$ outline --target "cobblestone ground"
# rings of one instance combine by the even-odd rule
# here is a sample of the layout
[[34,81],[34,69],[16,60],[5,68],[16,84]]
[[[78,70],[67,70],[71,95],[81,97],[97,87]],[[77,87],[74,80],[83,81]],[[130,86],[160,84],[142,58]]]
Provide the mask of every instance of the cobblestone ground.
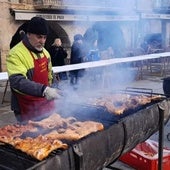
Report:
[[0,125],[1,127],[7,124],[11,124],[16,123],[16,120],[12,111],[10,111],[10,104],[6,104],[5,106],[1,106],[0,109],[0,114],[1,112],[0,116],[1,115],[0,121]]
[[[6,81],[1,81],[0,84],[0,103],[1,101],[0,106],[0,127],[1,127],[7,124],[12,124],[16,122],[16,120],[13,113],[10,108],[10,91],[9,86],[7,86],[7,90],[6,93],[4,93],[6,84]],[[4,99],[3,97],[4,95]]]

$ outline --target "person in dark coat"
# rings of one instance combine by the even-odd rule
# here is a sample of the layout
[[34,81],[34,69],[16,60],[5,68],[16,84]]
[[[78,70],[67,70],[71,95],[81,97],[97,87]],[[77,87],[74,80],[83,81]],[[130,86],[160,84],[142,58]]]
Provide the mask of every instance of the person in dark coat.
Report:
[[[62,43],[60,38],[56,38],[53,43],[49,50],[50,56],[51,54],[51,58],[52,66],[61,66],[65,65],[65,60],[67,57],[67,51],[62,47]],[[67,78],[67,74],[66,72],[63,72],[59,73],[59,78],[62,80],[66,80]]]
[[19,27],[16,32],[12,37],[11,41],[10,42],[10,50],[12,48],[22,40],[27,32],[28,21],[26,22]]
[[[82,63],[85,56],[84,55],[83,40],[83,38],[81,34],[76,34],[74,37],[74,41],[72,45],[71,49],[70,64],[77,64]],[[84,72],[84,69],[80,69],[78,70],[74,70],[70,71],[70,83],[71,85],[75,85],[79,83],[78,82],[79,78],[83,76]]]

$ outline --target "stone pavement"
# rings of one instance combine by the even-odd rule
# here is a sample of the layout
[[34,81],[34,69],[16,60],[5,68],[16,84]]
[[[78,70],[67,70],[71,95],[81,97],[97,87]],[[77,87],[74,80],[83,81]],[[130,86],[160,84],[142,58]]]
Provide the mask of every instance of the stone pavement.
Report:
[[[154,93],[162,93],[163,95],[162,82],[162,77],[154,76],[146,76],[142,79],[144,80],[137,80],[127,84],[127,87],[133,87],[144,88],[148,88],[152,89]],[[5,100],[2,105],[2,103],[0,103],[0,127],[5,125],[7,124],[11,124],[16,122],[16,120],[13,113],[10,109],[10,90],[8,86],[7,92],[5,96]],[[170,123],[170,122],[168,122],[165,127],[164,132],[164,145],[169,148],[170,148],[170,141],[168,141],[167,136],[168,133],[170,133],[170,127],[169,129]],[[134,169],[118,161],[112,165],[115,169],[118,168],[124,170],[132,170]],[[2,98],[6,82],[5,81],[1,81],[0,84],[0,101],[2,101]],[[157,141],[158,139],[158,133],[156,133],[150,138]],[[104,170],[108,170],[108,168],[104,168]]]
[[2,104],[2,100],[5,88],[6,82],[7,81],[0,81],[0,127],[1,127],[7,124],[12,124],[16,122],[15,116],[14,115],[10,108],[10,89],[8,85],[7,91],[5,95],[5,97],[3,102]]

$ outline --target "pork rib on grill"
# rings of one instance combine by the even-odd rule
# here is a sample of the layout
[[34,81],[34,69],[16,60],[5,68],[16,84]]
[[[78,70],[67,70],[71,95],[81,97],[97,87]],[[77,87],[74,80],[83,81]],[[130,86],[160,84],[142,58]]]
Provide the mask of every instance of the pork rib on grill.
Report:
[[[60,149],[67,149],[68,145],[67,144],[62,142],[61,140],[68,140],[73,141],[78,140],[94,132],[100,131],[104,129],[104,126],[100,123],[92,121],[86,121],[82,122],[78,121],[74,118],[70,117],[68,118],[64,118],[59,115],[55,113],[40,121],[29,121],[28,124],[24,125],[8,125],[0,129],[0,141],[11,145],[15,148],[18,149],[39,160],[42,160],[48,156],[53,150]],[[40,134],[42,129],[48,129],[48,133],[41,135],[38,136],[34,138],[30,137],[26,137],[25,139],[22,139],[21,136],[24,132],[29,131],[29,127],[32,133],[39,131]]]
[[107,112],[113,113],[117,115],[123,114],[126,110],[137,108],[139,106],[145,105],[152,102],[153,101],[161,98],[161,96],[157,95],[158,96],[153,96],[139,95],[121,94],[112,94],[110,95],[109,95],[94,99],[91,99],[89,102],[89,104],[96,106],[100,106],[104,107],[109,111]]

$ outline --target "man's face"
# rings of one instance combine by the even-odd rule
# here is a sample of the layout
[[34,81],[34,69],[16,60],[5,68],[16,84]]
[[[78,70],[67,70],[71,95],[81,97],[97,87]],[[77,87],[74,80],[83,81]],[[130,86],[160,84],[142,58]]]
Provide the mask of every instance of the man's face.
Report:
[[30,33],[26,34],[28,35],[28,39],[30,43],[36,50],[41,51],[42,51],[42,50],[45,45],[46,39],[47,39],[47,35],[39,35]]
[[56,46],[61,46],[62,44],[60,39],[56,39],[55,42]]

